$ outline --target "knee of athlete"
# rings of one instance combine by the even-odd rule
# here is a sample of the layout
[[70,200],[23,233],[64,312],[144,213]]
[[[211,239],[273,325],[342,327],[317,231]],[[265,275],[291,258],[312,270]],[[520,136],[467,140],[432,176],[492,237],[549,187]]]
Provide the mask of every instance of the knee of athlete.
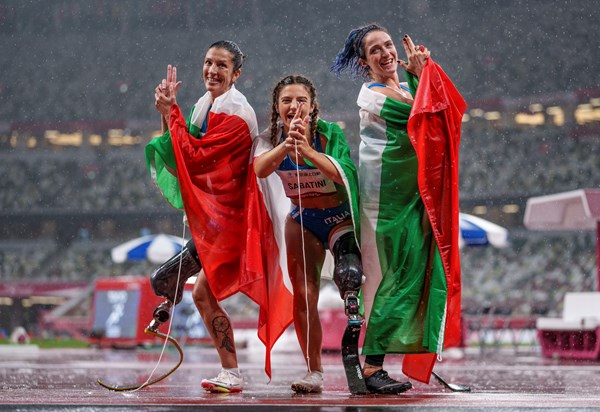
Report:
[[304,302],[307,300],[310,302],[317,302],[319,297],[320,287],[318,283],[309,283],[305,285],[303,280],[292,285],[294,298]]
[[295,288],[293,292],[293,301],[294,307],[303,308],[307,307],[306,306],[307,295],[304,288]]
[[195,287],[192,292],[192,297],[195,304],[198,309],[201,313],[205,312],[211,306],[210,292],[203,288],[199,287]]

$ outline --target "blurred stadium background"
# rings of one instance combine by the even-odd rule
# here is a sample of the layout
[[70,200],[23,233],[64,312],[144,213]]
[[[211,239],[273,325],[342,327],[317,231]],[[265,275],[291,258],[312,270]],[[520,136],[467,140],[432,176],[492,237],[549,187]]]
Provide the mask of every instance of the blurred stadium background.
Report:
[[491,1],[443,0],[303,1],[220,0],[192,1],[96,0],[18,1],[0,0],[0,306],[0,330],[5,333],[22,324],[35,336],[46,332],[38,316],[68,300],[69,296],[55,291],[72,286],[84,286],[99,278],[149,274],[154,266],[148,263],[112,264],[109,249],[128,239],[150,233],[182,234],[182,216],[165,203],[149,179],[144,158],[144,146],[160,129],[159,115],[154,109],[153,87],[165,76],[167,63],[176,65],[183,84],[177,100],[185,113],[203,92],[200,67],[207,46],[220,38],[235,40],[249,57],[237,86],[255,107],[261,129],[267,126],[272,85],[282,76],[293,72],[308,75],[317,85],[323,118],[341,123],[356,155],[359,138],[356,99],[360,84],[331,74],[328,68],[351,28],[375,21],[387,27],[396,40],[406,33],[432,50],[432,57],[444,68],[468,102],[461,143],[460,209],[509,228],[511,244],[506,249],[466,248],[462,252],[465,315],[500,313],[513,316],[558,315],[564,292],[596,290],[595,232],[531,232],[523,227],[523,210],[528,197],[600,185],[600,44],[597,34],[600,9],[596,0],[505,0]]

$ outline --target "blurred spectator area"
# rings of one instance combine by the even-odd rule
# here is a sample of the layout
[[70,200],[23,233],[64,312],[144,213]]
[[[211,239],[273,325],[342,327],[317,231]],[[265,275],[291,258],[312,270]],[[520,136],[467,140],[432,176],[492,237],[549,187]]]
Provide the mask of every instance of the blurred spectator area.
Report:
[[4,75],[0,82],[0,122],[23,123],[32,121],[59,122],[78,120],[157,119],[153,104],[153,89],[165,75],[167,64],[176,64],[182,85],[177,98],[186,112],[202,93],[200,69],[205,50],[214,40],[229,39],[236,41],[248,58],[236,86],[246,95],[261,118],[269,115],[271,88],[282,75],[301,72],[315,80],[324,114],[354,112],[359,83],[345,78],[336,79],[328,70],[352,27],[376,21],[388,28],[402,57],[401,35],[408,32],[417,44],[425,44],[452,79],[471,106],[482,100],[572,92],[582,88],[598,88],[599,51],[595,44],[594,29],[600,19],[600,11],[595,0],[580,0],[576,2],[532,0],[525,7],[519,0],[491,1],[450,0],[446,2],[417,0],[379,0],[375,8],[370,2],[326,1],[306,1],[292,13],[281,3],[256,0],[224,0],[198,3],[133,0],[112,0],[88,2],[65,0],[51,2],[7,0],[0,3],[0,51],[5,58],[0,61],[0,70]]
[[213,41],[234,39],[248,57],[236,85],[255,109],[261,130],[269,126],[272,87],[281,76],[299,72],[315,80],[323,119],[340,123],[356,160],[359,142],[357,96],[361,82],[333,76],[328,70],[350,29],[376,20],[389,29],[402,57],[401,36],[408,32],[418,44],[425,44],[468,102],[460,149],[460,205],[463,212],[476,214],[509,228],[511,244],[507,249],[477,248],[462,250],[464,313],[471,314],[558,315],[565,291],[593,290],[596,275],[595,236],[592,232],[541,233],[525,231],[521,220],[528,197],[600,185],[600,53],[595,35],[600,9],[596,0],[564,1],[466,1],[382,0],[377,2],[307,1],[291,13],[279,2],[228,0],[197,3],[131,0],[83,2],[72,0],[50,2],[6,0],[0,4],[0,71],[0,272],[0,282],[23,280],[63,282],[129,274],[147,275],[155,268],[148,263],[112,264],[109,249],[142,233],[182,234],[182,213],[167,205],[148,175],[143,148],[160,127],[160,118],[154,107],[154,88],[166,74],[167,63],[177,65],[181,87],[177,99],[185,115],[204,92],[200,72],[204,51]]
[[[516,230],[511,233],[511,245],[503,249],[478,247],[466,248],[461,251],[461,259],[463,290],[463,311],[467,314],[537,315],[544,314],[552,316],[560,314],[564,293],[568,291],[590,291],[595,289],[596,261],[593,233],[557,233],[545,234]],[[91,281],[95,278],[128,275],[149,275],[156,266],[146,262],[128,262],[121,264],[112,263],[109,250],[123,241],[123,239],[77,240],[65,247],[59,247],[55,241],[0,241],[0,281],[17,281],[22,280],[51,282],[68,281]]]

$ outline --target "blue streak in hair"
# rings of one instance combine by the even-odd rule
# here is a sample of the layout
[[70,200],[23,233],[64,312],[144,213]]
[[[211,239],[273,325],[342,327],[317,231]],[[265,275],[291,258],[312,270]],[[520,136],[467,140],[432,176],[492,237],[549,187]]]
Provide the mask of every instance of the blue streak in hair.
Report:
[[347,68],[349,77],[353,79],[360,78],[364,80],[368,80],[368,68],[359,64],[360,56],[360,49],[362,41],[367,33],[380,27],[376,25],[369,25],[351,31],[348,36],[342,49],[337,54],[334,63],[329,70],[339,77]]
[[354,45],[356,39],[360,30],[361,29],[356,29],[351,31],[346,40],[344,45],[341,50],[337,53],[334,64],[331,66],[330,70],[339,77],[344,71],[348,68],[351,73],[353,72],[353,67],[357,64],[358,58]]

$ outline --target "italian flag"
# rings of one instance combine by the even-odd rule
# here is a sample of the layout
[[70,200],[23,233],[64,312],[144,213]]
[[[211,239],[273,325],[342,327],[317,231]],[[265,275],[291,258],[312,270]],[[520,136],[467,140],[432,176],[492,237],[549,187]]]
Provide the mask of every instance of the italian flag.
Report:
[[[257,134],[256,114],[243,95],[233,87],[211,103],[210,94],[206,93],[194,106],[186,122],[177,104],[173,106],[169,114],[169,132],[151,141],[146,148],[146,157],[151,176],[169,203],[184,212],[210,288],[219,301],[239,292],[243,292],[260,306],[258,336],[265,343],[267,351],[264,371],[271,377],[270,351],[275,342],[292,321],[292,289],[286,285],[287,267],[279,265],[279,251],[274,230],[252,169],[249,165],[253,141]],[[205,118],[208,126],[206,133],[200,132]],[[247,207],[252,207],[252,211],[247,214]]]
[[413,106],[394,100],[363,85],[357,102],[361,109],[361,139],[359,168],[360,186],[361,239],[363,266],[367,280],[363,288],[364,315],[368,320],[363,354],[405,353],[403,371],[408,377],[428,383],[437,356],[441,355],[443,348],[457,344],[460,337],[460,267],[458,241],[458,149],[462,116],[466,108],[464,101],[450,80],[436,63],[429,59],[418,83],[414,76],[408,75],[408,84],[414,97]]

